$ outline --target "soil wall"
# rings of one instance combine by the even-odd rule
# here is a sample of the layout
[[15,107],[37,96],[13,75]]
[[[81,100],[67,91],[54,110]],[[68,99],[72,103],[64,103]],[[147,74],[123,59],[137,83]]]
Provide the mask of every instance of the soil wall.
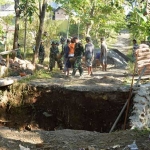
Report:
[[[110,129],[128,97],[128,92],[126,91],[93,91],[92,90],[88,91],[78,91],[71,88],[64,88],[66,87],[52,85],[44,88],[42,87],[35,87],[30,85],[20,84],[16,84],[9,87],[1,89],[0,114],[0,121],[7,126],[15,128],[23,129],[29,127],[33,127],[40,128],[46,130],[71,129],[84,130],[104,132],[109,132]],[[124,114],[117,125],[116,129],[121,129],[124,119]]]

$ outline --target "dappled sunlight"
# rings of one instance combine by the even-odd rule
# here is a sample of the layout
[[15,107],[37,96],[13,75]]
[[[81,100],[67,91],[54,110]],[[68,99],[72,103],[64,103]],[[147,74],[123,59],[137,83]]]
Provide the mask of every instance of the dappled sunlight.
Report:
[[10,141],[11,140],[19,141],[28,143],[33,144],[38,144],[43,142],[43,140],[41,138],[39,133],[37,132],[31,132],[25,131],[27,132],[22,131],[18,131],[13,129],[10,130],[9,128],[1,127],[0,128],[0,137],[5,138],[5,139]]

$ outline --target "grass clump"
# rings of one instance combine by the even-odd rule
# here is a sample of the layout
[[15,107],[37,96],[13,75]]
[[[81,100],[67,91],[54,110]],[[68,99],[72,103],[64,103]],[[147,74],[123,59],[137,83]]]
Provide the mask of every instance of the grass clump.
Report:
[[53,74],[48,71],[49,70],[42,69],[38,70],[37,70],[32,74],[34,75],[31,75],[23,77],[23,79],[18,82],[22,83],[26,83],[32,80],[37,79],[50,79],[52,75]]

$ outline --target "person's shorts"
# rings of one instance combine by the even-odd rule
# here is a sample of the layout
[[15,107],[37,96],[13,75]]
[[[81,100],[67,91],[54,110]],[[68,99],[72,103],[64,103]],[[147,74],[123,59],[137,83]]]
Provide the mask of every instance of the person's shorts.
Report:
[[92,57],[91,59],[86,59],[86,65],[87,67],[91,67],[93,62],[93,61]]
[[107,64],[107,55],[106,57],[102,57],[100,58],[100,62],[103,64]]

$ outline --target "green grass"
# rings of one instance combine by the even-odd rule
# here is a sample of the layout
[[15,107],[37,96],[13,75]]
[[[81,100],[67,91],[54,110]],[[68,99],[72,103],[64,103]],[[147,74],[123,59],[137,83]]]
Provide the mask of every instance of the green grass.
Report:
[[134,67],[135,63],[130,61],[129,61],[127,66],[128,72],[129,74],[133,74],[134,72]]
[[42,70],[37,70],[32,74],[34,75],[30,75],[26,77],[25,77],[21,80],[18,82],[23,83],[27,83],[32,80],[37,79],[50,79],[52,77],[52,73],[47,70],[41,69]]
[[128,58],[132,61],[133,61],[132,53],[132,49],[129,49],[127,55]]
[[134,68],[135,62],[134,64],[132,53],[132,49],[129,49],[127,55],[127,56],[130,60],[128,63],[127,67],[128,71],[129,74],[133,74],[134,72]]

